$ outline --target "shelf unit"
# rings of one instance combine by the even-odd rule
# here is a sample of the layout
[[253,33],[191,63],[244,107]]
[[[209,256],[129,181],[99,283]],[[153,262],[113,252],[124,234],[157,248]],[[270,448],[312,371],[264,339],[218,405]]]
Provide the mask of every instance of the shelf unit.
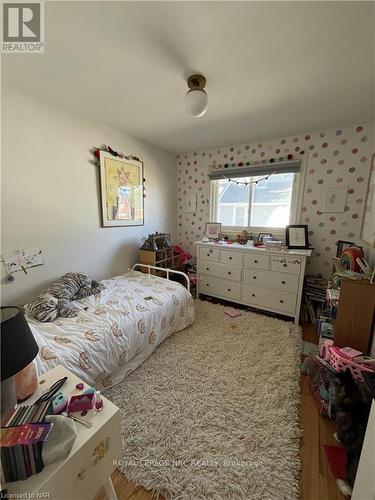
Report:
[[[166,248],[155,250],[139,250],[139,263],[149,265],[165,268],[174,269],[179,269],[179,256],[174,254],[173,247],[166,247]],[[152,274],[160,275],[164,275],[163,271],[150,270]],[[143,269],[142,272],[149,272]]]

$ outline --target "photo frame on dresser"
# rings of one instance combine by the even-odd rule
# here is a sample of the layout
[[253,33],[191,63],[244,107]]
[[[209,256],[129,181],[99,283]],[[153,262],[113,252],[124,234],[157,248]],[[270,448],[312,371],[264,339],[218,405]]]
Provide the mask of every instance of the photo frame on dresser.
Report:
[[222,225],[221,223],[211,222],[206,222],[205,227],[205,233],[210,240],[215,239],[215,240],[219,238],[220,236]]
[[288,249],[309,249],[308,230],[308,225],[287,225],[286,228],[286,244]]

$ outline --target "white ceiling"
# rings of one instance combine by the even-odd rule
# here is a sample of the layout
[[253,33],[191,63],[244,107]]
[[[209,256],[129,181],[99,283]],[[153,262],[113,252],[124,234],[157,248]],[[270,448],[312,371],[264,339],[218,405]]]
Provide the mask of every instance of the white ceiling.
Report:
[[[135,137],[172,152],[182,152],[256,140],[368,121],[374,118],[374,2],[87,2],[45,2],[45,53],[41,55],[3,55],[3,82],[88,117],[122,130]],[[208,80],[209,110],[203,118],[188,116],[184,108],[185,78],[193,72],[202,72]]]

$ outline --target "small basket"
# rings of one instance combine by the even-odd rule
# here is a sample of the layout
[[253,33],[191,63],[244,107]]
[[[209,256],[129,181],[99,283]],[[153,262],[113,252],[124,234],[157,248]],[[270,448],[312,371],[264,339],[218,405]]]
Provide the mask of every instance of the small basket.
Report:
[[330,353],[329,364],[333,367],[339,372],[343,372],[347,369],[350,369],[353,377],[357,382],[363,382],[364,380],[362,375],[362,371],[371,372],[375,371],[373,369],[362,364],[356,363],[352,361],[352,359],[343,356],[338,348],[333,346],[329,346]]

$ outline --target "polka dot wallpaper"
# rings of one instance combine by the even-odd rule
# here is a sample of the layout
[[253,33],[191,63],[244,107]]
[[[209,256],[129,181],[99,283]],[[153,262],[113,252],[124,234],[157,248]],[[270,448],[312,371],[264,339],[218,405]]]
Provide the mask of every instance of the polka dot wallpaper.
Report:
[[[315,248],[307,268],[309,273],[322,272],[325,276],[331,272],[332,257],[336,255],[337,240],[348,240],[360,243],[361,226],[369,177],[371,157],[374,150],[374,123],[311,133],[305,133],[275,140],[216,148],[208,151],[193,152],[177,156],[177,187],[178,213],[177,226],[178,244],[194,254],[194,242],[200,239],[204,231],[205,222],[209,220],[209,198],[210,194],[208,173],[210,165],[215,165],[218,169],[227,163],[246,164],[246,162],[265,162],[270,159],[293,155],[294,159],[306,157],[306,175],[302,207],[301,224],[308,224],[310,243]],[[341,213],[324,213],[320,211],[321,194],[323,187],[344,186],[348,188],[345,211]],[[184,213],[184,198],[195,193],[197,197],[197,213]]]

